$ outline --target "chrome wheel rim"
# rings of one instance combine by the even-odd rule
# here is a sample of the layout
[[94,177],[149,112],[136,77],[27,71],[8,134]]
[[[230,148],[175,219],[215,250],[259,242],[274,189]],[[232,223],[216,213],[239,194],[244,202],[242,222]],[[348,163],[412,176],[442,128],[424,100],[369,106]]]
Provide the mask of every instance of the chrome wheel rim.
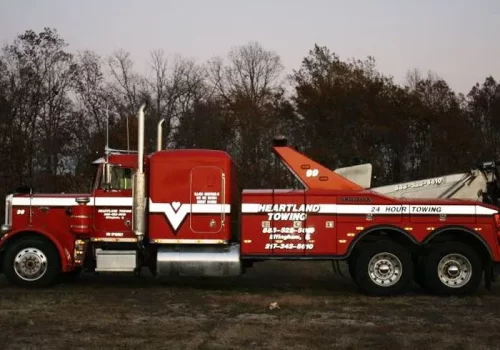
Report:
[[24,248],[17,254],[14,260],[14,269],[17,276],[26,281],[32,282],[37,280],[41,278],[45,275],[48,266],[46,257],[44,253],[40,250],[36,248]]
[[402,264],[398,257],[393,254],[389,253],[379,253],[372,257],[369,263],[368,268],[368,274],[370,278],[373,282],[379,286],[385,287],[389,287],[393,286],[400,280],[403,270]]
[[472,275],[472,266],[470,262],[464,255],[456,253],[452,253],[447,255],[441,259],[438,265],[437,270],[438,275],[441,282],[445,285],[452,288],[460,288],[467,284],[470,280]]

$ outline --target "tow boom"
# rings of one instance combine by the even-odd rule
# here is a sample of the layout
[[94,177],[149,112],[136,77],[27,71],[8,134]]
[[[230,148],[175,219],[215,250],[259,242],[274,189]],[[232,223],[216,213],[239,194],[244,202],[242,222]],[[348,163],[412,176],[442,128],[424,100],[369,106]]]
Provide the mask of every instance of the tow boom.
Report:
[[275,144],[273,147],[273,151],[282,162],[288,169],[302,184],[307,189],[345,190],[363,190],[364,188],[360,185],[343,177],[331,170],[325,167],[285,144],[281,144],[275,140]]

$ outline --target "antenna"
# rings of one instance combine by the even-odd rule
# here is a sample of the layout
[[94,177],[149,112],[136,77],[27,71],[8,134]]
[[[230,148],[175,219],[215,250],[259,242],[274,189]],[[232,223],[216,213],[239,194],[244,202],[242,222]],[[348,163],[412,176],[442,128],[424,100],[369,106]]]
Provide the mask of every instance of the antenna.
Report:
[[130,151],[129,134],[129,121],[128,112],[126,116],[126,120],[127,136],[127,151]]
[[105,147],[106,161],[108,161],[109,149],[109,116],[108,105],[106,102],[106,143]]
[[106,139],[105,154],[104,175],[105,184],[108,185],[110,181],[110,175],[109,156],[111,152],[111,151],[109,147],[109,112],[108,103],[106,100]]
[[29,209],[29,223],[31,226],[32,222],[32,218],[33,212],[32,208],[33,190],[32,186],[30,186],[29,196],[30,200]]

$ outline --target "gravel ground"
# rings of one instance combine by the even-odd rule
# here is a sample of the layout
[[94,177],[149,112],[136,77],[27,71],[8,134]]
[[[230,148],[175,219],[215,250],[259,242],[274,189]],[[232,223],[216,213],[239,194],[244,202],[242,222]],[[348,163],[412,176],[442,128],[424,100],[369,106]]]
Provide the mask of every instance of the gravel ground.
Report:
[[[352,281],[333,274],[330,264],[322,262],[266,262],[258,264],[241,278],[221,279],[190,278],[170,280],[158,280],[150,276],[104,276],[84,275],[74,282],[65,284],[61,283],[49,289],[31,290],[12,287],[0,276],[0,348],[5,349],[230,349],[324,349],[340,348],[357,349],[365,347],[372,349],[481,349],[500,348],[500,286],[494,286],[492,293],[482,289],[474,296],[461,298],[428,296],[416,288],[406,296],[383,298],[360,295]],[[278,307],[270,310],[271,303]]]

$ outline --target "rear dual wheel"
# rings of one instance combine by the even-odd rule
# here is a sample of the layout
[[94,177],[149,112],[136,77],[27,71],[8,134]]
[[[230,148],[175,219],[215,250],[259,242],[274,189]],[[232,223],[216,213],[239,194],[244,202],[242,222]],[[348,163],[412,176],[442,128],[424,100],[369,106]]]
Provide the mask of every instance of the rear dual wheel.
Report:
[[373,243],[365,243],[349,261],[351,276],[363,292],[373,295],[386,295],[402,293],[408,289],[413,278],[425,290],[438,295],[463,295],[470,294],[476,291],[481,282],[483,268],[481,260],[477,252],[466,244],[459,242],[446,242],[434,245],[423,254],[413,259],[410,254],[403,246],[391,241],[381,241]]
[[441,295],[464,295],[473,293],[478,287],[482,279],[482,263],[476,251],[470,247],[460,242],[446,242],[433,246],[421,261],[420,269],[422,281],[418,284],[422,284],[425,289],[434,294]]
[[382,241],[378,242],[365,244],[358,251],[356,258],[350,261],[351,274],[356,283],[363,292],[372,295],[385,295],[398,294],[406,291],[410,284],[413,278],[413,264],[410,253],[402,246],[392,241]]

